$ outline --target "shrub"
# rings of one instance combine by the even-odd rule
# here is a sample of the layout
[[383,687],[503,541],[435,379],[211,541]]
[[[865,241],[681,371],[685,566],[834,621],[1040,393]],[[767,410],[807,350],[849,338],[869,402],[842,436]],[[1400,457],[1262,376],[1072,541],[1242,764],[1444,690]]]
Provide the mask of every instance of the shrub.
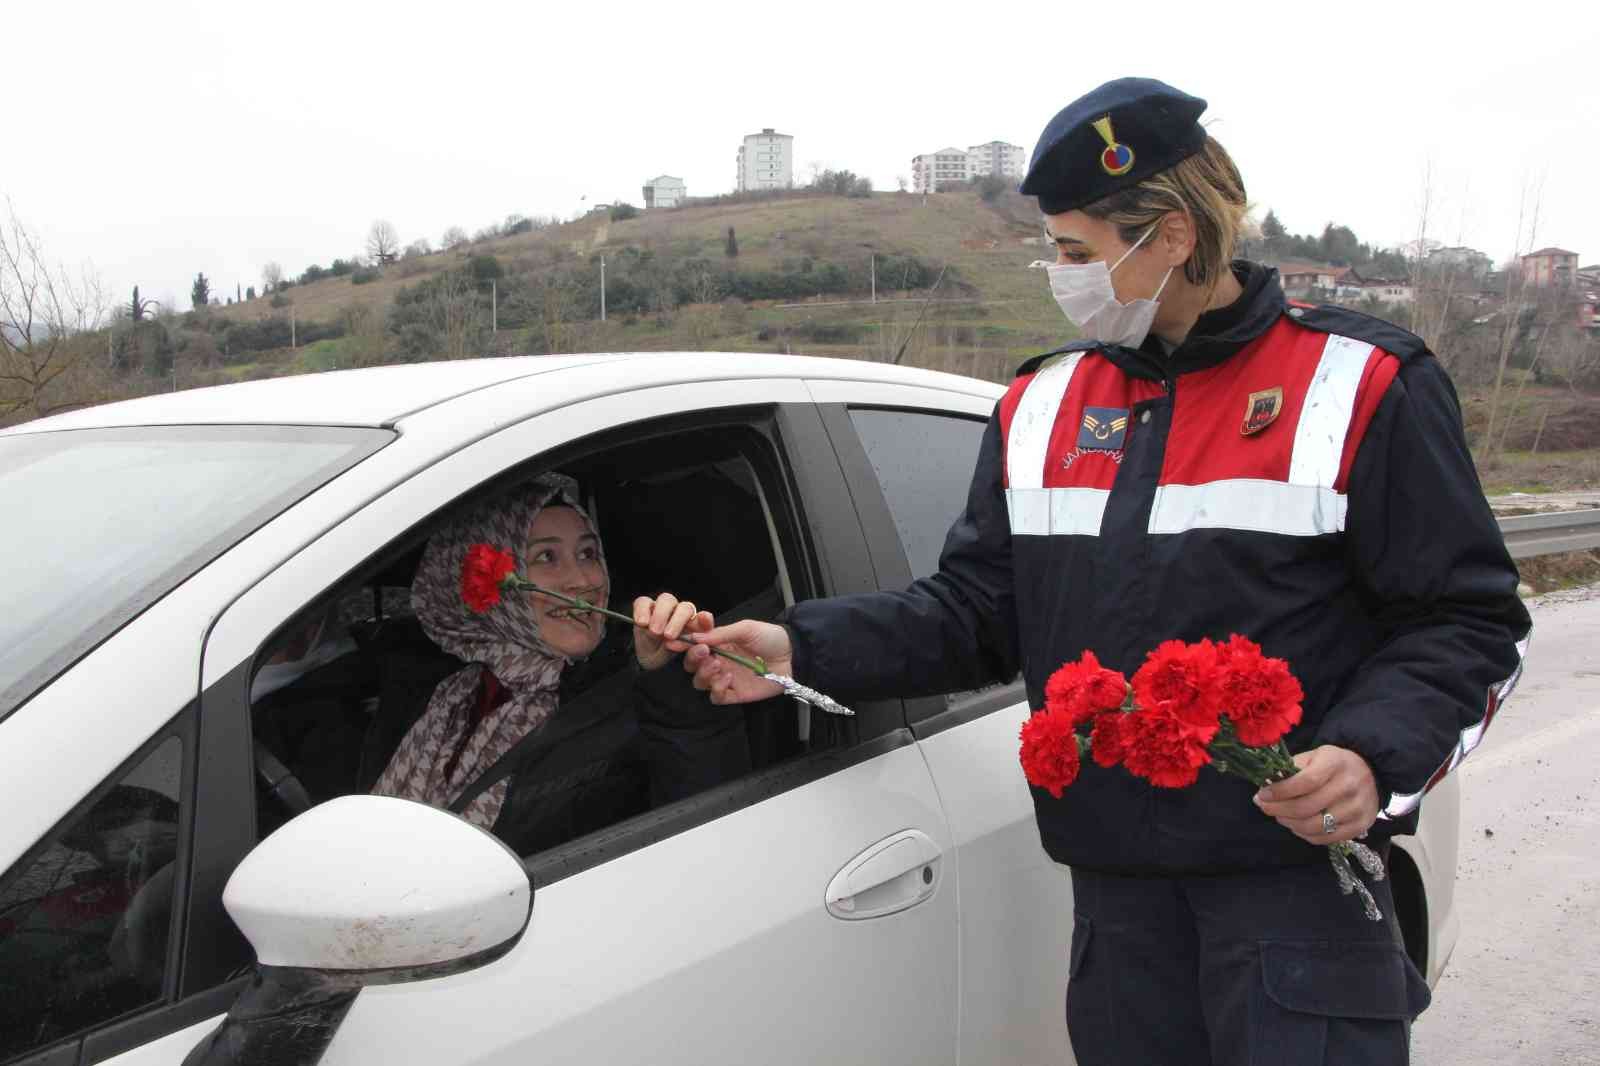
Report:
[[610,207],[610,220],[615,221],[622,221],[638,217],[639,210],[631,204],[618,202]]
[[492,280],[498,279],[504,276],[504,270],[497,257],[486,254],[473,256],[468,263],[468,271],[472,278],[480,287]]
[[278,309],[289,306],[292,301],[280,291],[271,297],[270,304],[273,308]]
[[354,270],[350,275],[353,284],[357,285],[366,284],[378,280],[382,277],[381,271],[375,267],[361,267]]

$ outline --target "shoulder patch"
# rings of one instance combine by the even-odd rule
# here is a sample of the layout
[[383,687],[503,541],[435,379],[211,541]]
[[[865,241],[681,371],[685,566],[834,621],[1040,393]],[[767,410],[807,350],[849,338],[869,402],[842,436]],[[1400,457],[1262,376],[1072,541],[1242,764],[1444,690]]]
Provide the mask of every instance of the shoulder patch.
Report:
[[1414,359],[1432,355],[1420,337],[1387,321],[1351,309],[1329,305],[1306,306],[1294,305],[1284,313],[1298,324],[1316,331],[1344,336],[1369,343],[1395,356],[1403,363],[1408,363]]
[[1046,363],[1056,357],[1074,352],[1098,350],[1099,346],[1097,342],[1086,340],[1079,340],[1045,353],[1031,357],[1018,367],[1014,376],[1019,378],[1035,372],[1043,368]]

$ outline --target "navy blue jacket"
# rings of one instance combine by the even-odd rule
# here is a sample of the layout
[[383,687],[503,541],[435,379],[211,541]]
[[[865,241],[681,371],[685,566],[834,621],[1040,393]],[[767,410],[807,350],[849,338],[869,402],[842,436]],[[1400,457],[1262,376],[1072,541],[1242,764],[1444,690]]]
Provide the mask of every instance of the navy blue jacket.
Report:
[[[1159,641],[1245,634],[1288,662],[1305,687],[1304,720],[1287,738],[1292,752],[1328,743],[1355,750],[1373,767],[1385,811],[1372,836],[1413,831],[1422,794],[1473,748],[1518,675],[1531,622],[1517,594],[1518,575],[1476,478],[1452,384],[1418,338],[1385,322],[1344,309],[1289,307],[1272,269],[1237,263],[1244,294],[1233,305],[1206,313],[1177,350],[1069,347],[1076,375],[1060,409],[1069,435],[1088,404],[1122,404],[1127,427],[1118,449],[1051,450],[1045,477],[1084,487],[1051,497],[1063,508],[1094,507],[1039,529],[1013,531],[1006,432],[1018,398],[1045,360],[1026,362],[983,437],[966,507],[948,533],[938,572],[906,589],[803,602],[786,614],[799,679],[843,700],[938,694],[1024,677],[1030,706],[1041,707],[1046,678],[1089,648],[1107,665],[1131,675]],[[1259,812],[1243,779],[1206,770],[1190,789],[1162,789],[1086,762],[1081,777],[1058,800],[1033,789],[1042,843],[1057,862],[1135,875],[1219,872],[1321,861],[1321,852]],[[1361,380],[1365,406],[1348,440],[1337,487],[1301,488],[1271,480],[1269,454],[1287,455],[1295,440],[1293,420],[1247,433],[1249,409],[1234,406],[1234,392],[1288,382],[1284,411],[1298,411],[1313,370],[1302,365],[1328,344],[1371,354]],[[1217,483],[1249,492],[1263,486],[1284,517],[1218,516]],[[1232,463],[1239,469],[1214,481],[1197,472]]]

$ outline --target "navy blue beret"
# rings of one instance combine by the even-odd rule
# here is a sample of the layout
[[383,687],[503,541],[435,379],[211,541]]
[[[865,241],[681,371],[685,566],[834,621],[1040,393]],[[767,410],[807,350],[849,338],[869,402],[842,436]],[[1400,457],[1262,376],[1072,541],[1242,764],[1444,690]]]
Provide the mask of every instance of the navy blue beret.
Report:
[[1151,78],[1124,78],[1108,82],[1071,103],[1054,116],[1041,134],[1019,192],[1036,197],[1044,214],[1055,214],[1081,207],[1132,186],[1198,152],[1207,138],[1198,120],[1207,103]]

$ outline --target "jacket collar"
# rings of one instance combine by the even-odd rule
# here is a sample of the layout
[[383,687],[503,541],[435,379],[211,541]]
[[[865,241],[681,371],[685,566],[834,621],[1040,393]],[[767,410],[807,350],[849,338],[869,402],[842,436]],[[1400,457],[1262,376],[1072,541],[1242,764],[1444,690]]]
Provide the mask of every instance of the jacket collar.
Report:
[[1230,266],[1243,291],[1234,303],[1202,313],[1181,346],[1168,353],[1156,338],[1149,336],[1137,350],[1114,345],[1101,348],[1102,354],[1126,372],[1143,378],[1165,380],[1220,364],[1266,332],[1286,310],[1286,303],[1276,269],[1243,260],[1235,260]]

